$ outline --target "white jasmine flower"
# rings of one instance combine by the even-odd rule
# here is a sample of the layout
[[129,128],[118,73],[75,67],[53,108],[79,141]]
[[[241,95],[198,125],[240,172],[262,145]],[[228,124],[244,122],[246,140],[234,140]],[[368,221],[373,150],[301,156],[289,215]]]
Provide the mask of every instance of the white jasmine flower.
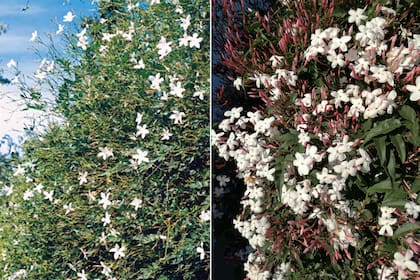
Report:
[[49,200],[51,203],[53,200],[54,190],[52,190],[48,192],[46,191],[43,192],[44,198],[45,200]]
[[186,18],[182,18],[180,19],[181,23],[182,24],[180,24],[183,30],[186,31],[190,25],[191,24],[190,19],[191,21],[191,16],[189,15],[188,14]]
[[149,162],[149,158],[147,157],[148,151],[143,151],[140,149],[136,149],[136,153],[132,155],[133,160],[135,160],[137,164],[138,165],[143,162]]
[[172,42],[166,42],[166,38],[162,36],[160,40],[157,45],[159,57],[159,59],[162,59],[168,55],[172,50],[171,46]]
[[193,47],[200,48],[200,42],[204,39],[202,38],[198,38],[198,34],[197,33],[193,33],[193,36],[190,36],[189,39],[189,45],[191,49]]
[[170,138],[170,137],[174,134],[170,133],[169,129],[165,128],[162,133],[161,136],[161,140],[169,140]]
[[201,242],[201,246],[199,248],[198,246],[196,250],[200,255],[200,260],[204,260],[205,258],[205,252],[203,242]]
[[364,11],[364,9],[357,8],[359,9],[355,10],[351,9],[349,11],[349,16],[348,21],[349,23],[353,23],[354,22],[358,26],[364,21],[367,19],[367,16],[363,15]]
[[177,110],[173,110],[171,115],[172,116],[168,117],[174,121],[174,124],[182,124],[183,122],[182,118],[186,116],[187,115],[183,112]]
[[145,124],[141,125],[143,126],[138,125],[137,128],[136,137],[141,136],[142,140],[143,139],[145,138],[148,133],[149,135],[149,130],[147,129],[147,125]]
[[405,203],[404,207],[406,210],[407,214],[413,216],[414,219],[417,219],[419,216],[420,209],[420,205],[419,205],[412,201],[410,201]]
[[420,77],[419,75],[416,79],[416,85],[408,85],[407,84],[406,89],[411,92],[410,96],[410,100],[415,102],[416,101],[420,100]]
[[154,76],[152,76],[152,75],[148,77],[149,81],[151,81],[152,85],[151,83],[151,88],[157,90],[157,91],[161,91],[160,84],[163,80],[164,79],[160,77],[160,73],[158,73]]
[[145,69],[145,64],[143,60],[144,59],[140,59],[133,67],[135,69]]
[[182,98],[183,96],[183,94],[182,94],[185,90],[185,88],[183,88],[181,82],[179,81],[176,83],[171,83],[170,86],[170,90],[169,94],[173,95],[177,97]]
[[238,90],[240,90],[240,86],[241,87],[243,86],[242,79],[241,77],[237,77],[234,81],[233,83],[234,87]]
[[104,160],[108,159],[109,157],[113,157],[114,155],[112,151],[113,150],[108,149],[108,147],[100,147],[99,149],[100,151],[97,156],[98,157],[103,159]]
[[33,191],[29,189],[28,189],[24,192],[23,197],[23,199],[26,201],[33,197],[34,195]]
[[224,116],[229,117],[230,124],[231,123],[233,123],[235,119],[236,119],[240,118],[240,114],[243,110],[243,108],[241,107],[236,107],[229,110],[224,113]]
[[105,209],[113,203],[109,200],[110,193],[104,194],[106,193],[101,192],[100,197],[101,195],[101,199],[98,202],[98,204],[102,204],[103,205],[103,209]]
[[200,215],[200,218],[201,222],[205,222],[210,221],[211,217],[211,212],[210,210],[204,211],[206,210],[203,210]]
[[109,224],[111,223],[111,219],[110,219],[111,217],[109,213],[107,212],[105,212],[105,216],[100,220],[103,222],[103,227],[104,227]]
[[17,168],[14,169],[13,177],[14,176],[24,175],[25,173],[25,169],[20,165],[18,165]]
[[16,67],[17,66],[16,62],[12,59],[7,63],[7,67],[9,68]]
[[179,46],[187,46],[189,45],[190,37],[191,36],[189,36],[185,33],[184,33],[182,38],[178,39],[179,41]]
[[110,277],[112,271],[110,267],[103,262],[101,260],[100,264],[103,269],[102,269],[101,273],[107,277]]
[[137,112],[136,119],[137,120],[135,120],[138,125],[142,122],[143,114]]
[[134,207],[135,211],[137,211],[140,207],[141,209],[142,205],[143,201],[141,199],[135,198],[134,199],[130,204],[130,205]]
[[85,270],[81,270],[83,271],[81,273],[77,273],[78,280],[86,280],[88,279],[86,273],[85,275]]
[[419,272],[419,268],[417,263],[411,260],[411,259],[414,255],[412,250],[408,249],[404,255],[399,252],[394,253],[394,258],[393,262],[397,267],[399,273],[398,274],[398,279],[406,279],[406,272],[405,272],[407,269],[414,272]]
[[58,35],[62,33],[63,33],[64,29],[64,27],[61,23],[60,25],[59,23],[58,28],[56,32],[56,35]]
[[79,172],[79,178],[78,176],[79,181],[79,185],[83,185],[83,184],[87,183],[88,179],[87,181],[88,172]]
[[346,43],[347,43],[351,40],[351,36],[343,36],[339,38],[333,38],[329,45],[329,49],[332,50],[336,50],[337,48],[341,49],[342,52],[347,52],[347,47]]
[[122,245],[121,248],[118,244],[114,244],[116,245],[109,251],[114,253],[114,259],[116,260],[125,256],[126,247]]
[[393,235],[393,230],[391,226],[395,224],[396,224],[397,220],[396,218],[391,218],[391,213],[396,209],[387,207],[383,206],[385,207],[381,207],[382,216],[378,219],[378,225],[381,226],[379,233],[380,235],[391,236]]
[[378,280],[388,280],[393,279],[392,276],[394,269],[392,267],[388,267],[382,266],[383,267],[379,268],[376,270],[378,275]]
[[201,100],[204,100],[204,93],[206,92],[202,91],[196,91],[195,93],[194,91],[193,97],[197,97]]
[[228,176],[222,175],[218,175],[217,174],[216,179],[219,183],[220,186],[222,187],[227,186],[227,183],[230,182],[230,178]]
[[76,16],[77,15],[73,15],[73,14],[70,10],[63,18],[63,22],[72,22],[73,20]]
[[63,205],[63,207],[66,211],[65,210],[65,215],[69,214],[70,212],[74,211],[74,208],[72,207],[72,203],[67,204]]

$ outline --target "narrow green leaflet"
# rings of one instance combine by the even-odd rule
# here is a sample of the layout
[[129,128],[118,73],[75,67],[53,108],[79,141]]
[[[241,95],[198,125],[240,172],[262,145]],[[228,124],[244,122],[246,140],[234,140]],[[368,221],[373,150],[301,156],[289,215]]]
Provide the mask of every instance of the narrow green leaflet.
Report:
[[365,138],[365,144],[367,143],[375,137],[381,135],[386,134],[400,127],[401,127],[401,123],[399,119],[391,118],[392,119],[387,119],[376,123],[378,124],[371,129],[370,129]]
[[406,223],[402,225],[394,232],[393,237],[396,238],[397,238],[410,232],[419,232],[420,230],[420,224],[418,223]]
[[392,144],[393,144],[397,151],[400,158],[401,162],[405,162],[406,158],[406,150],[405,143],[401,135],[399,134],[395,135],[392,135],[390,136]]

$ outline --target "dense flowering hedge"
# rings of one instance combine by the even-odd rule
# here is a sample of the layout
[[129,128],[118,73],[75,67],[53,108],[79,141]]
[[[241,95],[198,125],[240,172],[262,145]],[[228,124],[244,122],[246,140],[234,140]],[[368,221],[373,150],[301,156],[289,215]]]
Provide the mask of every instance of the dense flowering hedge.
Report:
[[419,259],[420,255],[419,220],[420,204],[419,151],[420,55],[419,5],[414,1],[400,1],[392,4],[384,1],[275,1],[267,11],[254,11],[242,2],[221,1],[227,21],[223,63],[230,71],[231,82],[236,89],[255,99],[255,106],[251,109],[241,106],[234,107],[224,113],[225,118],[214,127],[212,142],[221,158],[235,161],[237,176],[243,179],[247,188],[241,202],[243,211],[234,221],[235,228],[246,238],[253,249],[244,265],[248,279],[416,279],[420,277]]
[[[210,227],[209,172],[209,4],[205,1],[156,1],[137,3],[122,0],[112,1],[97,1],[97,12],[95,16],[83,19],[75,34],[68,32],[76,15],[68,13],[51,38],[64,37],[68,47],[63,55],[51,47],[50,57],[43,60],[34,77],[35,85],[22,82],[22,91],[32,108],[49,108],[60,120],[50,123],[39,135],[33,135],[24,143],[22,159],[14,162],[14,168],[8,182],[4,182],[0,208],[1,229],[0,234],[0,274],[3,279],[162,279],[207,279],[209,271],[209,233]],[[42,93],[49,89],[55,96],[53,104],[47,104]]]

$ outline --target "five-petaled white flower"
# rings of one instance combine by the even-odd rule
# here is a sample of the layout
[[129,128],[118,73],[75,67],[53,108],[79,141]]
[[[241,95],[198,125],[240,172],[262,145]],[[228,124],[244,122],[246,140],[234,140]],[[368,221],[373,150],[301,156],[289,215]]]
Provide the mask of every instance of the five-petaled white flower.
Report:
[[420,100],[420,77],[419,75],[416,79],[416,85],[408,85],[406,86],[407,90],[411,92],[410,96],[410,100],[412,101],[416,101]]
[[88,179],[87,181],[88,172],[79,172],[79,178],[78,176],[79,181],[79,185],[84,185],[82,184],[87,183]]
[[397,267],[399,272],[398,277],[398,279],[406,279],[405,270],[407,269],[414,272],[419,272],[419,266],[413,261],[411,259],[414,255],[412,250],[408,249],[404,255],[399,252],[394,253],[394,258],[393,262]]
[[170,138],[170,137],[174,134],[170,133],[169,129],[165,128],[162,133],[161,136],[161,140],[169,140]]
[[217,174],[216,179],[219,183],[220,186],[222,187],[227,186],[227,183],[230,182],[230,178],[228,176],[224,175],[218,175]]
[[242,79],[241,77],[237,77],[234,81],[233,83],[234,87],[238,90],[240,90],[240,88],[243,84],[242,83]]
[[73,20],[76,16],[74,15],[73,14],[70,10],[63,18],[63,22],[72,22]]
[[136,211],[140,208],[142,207],[142,205],[143,201],[140,199],[136,198],[129,204],[135,208],[135,212]]
[[112,203],[109,199],[110,193],[104,194],[102,191],[100,195],[101,197],[101,199],[97,202],[100,204],[102,204],[104,209],[106,209],[108,206],[112,204]]
[[103,269],[103,270],[100,272],[104,275],[108,277],[110,276],[111,272],[112,272],[110,267],[103,262],[101,260],[100,264]]
[[79,273],[77,273],[78,280],[86,280],[88,279],[86,273],[85,275],[85,270],[81,270],[83,271]]
[[364,9],[357,8],[359,9],[355,10],[351,9],[349,11],[349,15],[348,22],[351,23],[355,22],[358,27],[362,22],[363,21],[367,19],[367,16],[363,15],[364,11]]
[[378,221],[378,225],[381,226],[379,233],[381,235],[392,236],[393,232],[392,225],[396,224],[397,220],[396,218],[392,218],[391,215],[395,210],[395,208],[387,207],[388,206],[384,206],[382,207],[381,208],[381,217],[379,217]]
[[107,212],[105,212],[105,216],[100,220],[103,222],[103,227],[104,227],[109,224],[111,223],[111,219],[110,219],[111,217],[109,213]]
[[26,201],[33,197],[34,195],[33,191],[29,189],[28,189],[24,192],[23,197],[23,199]]
[[125,251],[126,249],[124,245],[121,246],[121,247],[117,244],[109,251],[114,253],[114,259],[116,260],[120,258],[120,257],[124,257],[125,255]]
[[185,19],[183,18],[180,19],[181,23],[182,24],[180,24],[183,30],[186,31],[190,25],[191,23],[190,21],[191,17],[192,16],[188,15],[187,16]]
[[141,136],[142,140],[143,139],[145,138],[148,133],[149,135],[149,130],[147,129],[147,125],[143,124],[142,126],[138,125],[137,128],[136,137]]
[[13,176],[24,175],[25,173],[25,169],[20,165],[18,165],[16,169],[14,171]]
[[204,100],[204,93],[206,92],[202,91],[196,91],[195,93],[194,91],[193,97],[197,97],[201,100]]
[[137,112],[136,117],[136,122],[138,125],[142,122],[143,114]]
[[103,160],[105,160],[110,157],[113,157],[114,155],[112,151],[113,150],[108,149],[108,147],[100,147],[99,149],[100,151],[97,156],[101,158],[101,156]]
[[64,27],[61,23],[60,25],[59,23],[58,28],[56,32],[56,35],[58,35],[62,33],[63,33],[64,29]]
[[72,207],[72,203],[67,204],[63,205],[63,207],[66,211],[65,210],[65,215],[69,214],[70,212],[74,211],[74,208]]
[[193,47],[200,48],[200,42],[204,39],[202,38],[198,38],[198,34],[197,33],[193,33],[193,36],[190,36],[189,39],[189,45],[191,49]]
[[190,37],[191,36],[189,36],[185,33],[184,33],[182,38],[179,39],[179,46],[187,46],[189,45]]
[[201,246],[196,248],[197,253],[201,254],[200,255],[200,260],[204,260],[205,258],[205,252],[203,242],[201,242]]
[[44,198],[46,200],[48,200],[52,202],[53,200],[53,198],[54,190],[52,190],[48,192],[46,191],[43,192]]
[[159,57],[159,59],[162,59],[169,54],[172,50],[171,46],[172,42],[167,42],[165,37],[161,37],[161,38],[157,45]]
[[160,77],[160,73],[157,73],[157,74],[153,76],[151,74],[148,78],[150,82],[151,81],[152,85],[151,83],[151,88],[157,90],[157,91],[161,91],[160,84],[163,80],[164,79]]
[[136,153],[132,155],[133,160],[135,160],[137,164],[139,164],[143,162],[149,162],[149,158],[147,157],[148,151],[143,151],[140,149],[136,149]]
[[16,62],[12,59],[7,63],[7,67],[9,68],[16,67]]
[[182,118],[186,116],[187,115],[183,112],[176,110],[175,109],[169,118],[174,120],[174,124],[181,124],[183,123]]
[[144,59],[140,59],[137,63],[138,64],[135,64],[133,68],[136,69],[145,69],[145,64],[143,60]]

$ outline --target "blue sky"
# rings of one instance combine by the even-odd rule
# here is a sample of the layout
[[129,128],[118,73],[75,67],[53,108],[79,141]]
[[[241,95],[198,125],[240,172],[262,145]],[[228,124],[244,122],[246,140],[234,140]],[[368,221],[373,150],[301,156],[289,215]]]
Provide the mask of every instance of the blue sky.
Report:
[[[35,54],[35,49],[41,47],[34,42],[29,41],[33,32],[37,31],[39,38],[45,42],[48,34],[55,34],[58,28],[58,24],[64,25],[64,30],[73,30],[81,17],[90,15],[94,12],[95,6],[90,0],[0,0],[0,23],[7,24],[8,28],[6,33],[0,36],[0,67],[3,71],[3,76],[10,79],[14,77],[14,72],[7,67],[7,63],[12,59],[17,62],[19,70],[26,76],[34,73],[38,67],[41,58]],[[31,122],[30,118],[34,117],[38,113],[31,111],[26,111],[22,112],[22,102],[19,102],[19,93],[16,87],[11,85],[6,86],[2,85],[0,88],[0,140],[4,134],[11,134],[15,140],[20,135],[26,122]],[[63,17],[70,11],[77,16],[72,23],[63,22]],[[43,54],[42,48],[40,53]]]

